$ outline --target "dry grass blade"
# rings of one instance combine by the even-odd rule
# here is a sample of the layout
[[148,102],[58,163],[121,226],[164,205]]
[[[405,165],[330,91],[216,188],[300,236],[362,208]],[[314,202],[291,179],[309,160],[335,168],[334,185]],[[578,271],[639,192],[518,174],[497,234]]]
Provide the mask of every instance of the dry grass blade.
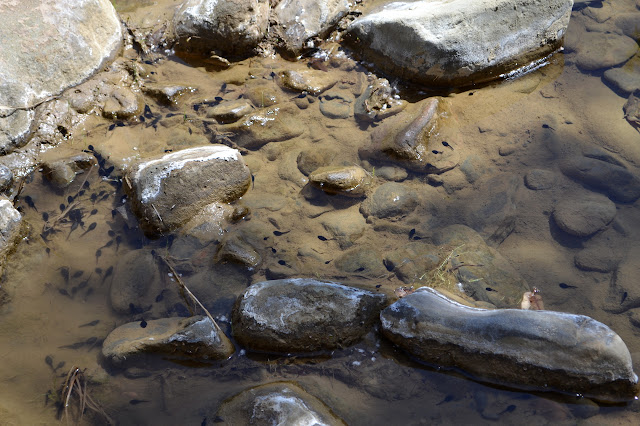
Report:
[[193,301],[195,303],[204,311],[207,316],[212,322],[214,326],[218,333],[224,335],[224,333],[213,318],[209,312],[204,306],[196,297],[187,287],[173,267],[165,257],[159,256],[160,258],[165,264],[168,267],[180,288],[180,290],[187,294]]
[[[91,398],[87,390],[87,381],[83,371],[74,365],[70,370],[62,386],[59,391],[58,397],[59,403],[57,416],[60,421],[64,416],[68,425],[70,420],[74,416],[76,424],[82,418],[87,407],[104,418],[108,424],[115,424],[100,405]],[[72,404],[74,396],[78,399],[77,405]]]

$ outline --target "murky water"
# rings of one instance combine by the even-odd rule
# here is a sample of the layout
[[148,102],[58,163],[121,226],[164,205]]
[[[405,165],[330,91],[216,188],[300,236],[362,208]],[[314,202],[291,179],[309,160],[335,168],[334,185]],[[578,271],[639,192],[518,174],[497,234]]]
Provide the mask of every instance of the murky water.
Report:
[[[11,259],[1,286],[11,299],[0,308],[0,424],[56,424],[55,402],[46,396],[59,387],[72,365],[86,370],[91,394],[119,424],[213,424],[220,402],[249,387],[278,380],[295,380],[322,400],[349,424],[432,424],[547,423],[634,424],[638,405],[600,406],[588,400],[548,394],[532,394],[478,384],[457,373],[438,371],[418,365],[373,332],[357,345],[318,359],[254,356],[238,351],[230,360],[210,366],[182,366],[162,361],[148,368],[148,377],[134,378],[135,371],[110,370],[100,360],[100,342],[117,326],[130,321],[188,314],[175,285],[159,265],[162,277],[154,286],[155,302],[143,311],[120,316],[110,309],[109,291],[119,259],[134,250],[157,251],[177,261],[185,281],[230,335],[229,320],[233,301],[251,283],[274,277],[312,277],[339,281],[390,294],[404,283],[380,264],[338,269],[334,262],[344,251],[322,223],[334,211],[346,212],[343,219],[360,218],[359,201],[309,193],[296,161],[301,152],[322,151],[336,154],[334,164],[361,164],[373,174],[377,184],[384,182],[372,165],[362,162],[357,151],[369,143],[372,126],[363,126],[353,118],[331,119],[321,113],[318,98],[285,91],[274,80],[274,70],[307,68],[308,58],[295,63],[276,58],[252,58],[219,72],[189,66],[174,57],[141,64],[152,83],[193,87],[179,98],[177,105],[164,106],[147,97],[144,119],[116,122],[94,117],[64,143],[71,153],[87,149],[105,162],[82,174],[65,191],[54,188],[38,170],[25,182],[20,205],[31,231]],[[421,206],[399,221],[374,221],[362,227],[349,250],[365,247],[384,253],[406,245],[410,231],[426,236],[439,226],[474,222],[499,191],[515,182],[510,193],[516,213],[516,229],[497,248],[530,284],[541,289],[547,309],[588,315],[610,326],[627,343],[636,365],[640,360],[640,331],[630,320],[634,313],[611,314],[602,309],[613,273],[586,272],[573,265],[580,244],[558,238],[549,218],[555,202],[582,187],[560,174],[553,189],[532,192],[521,183],[525,174],[534,169],[558,170],[559,156],[599,146],[626,162],[633,171],[640,167],[640,133],[623,120],[622,107],[626,100],[604,84],[599,73],[583,74],[576,68],[572,54],[559,53],[542,69],[518,79],[447,96],[451,124],[461,135],[455,148],[468,166],[445,173],[443,185],[432,185],[424,175],[409,173],[402,183],[420,193]],[[226,99],[276,97],[280,115],[302,135],[246,151],[243,155],[255,178],[251,189],[236,205],[248,207],[250,216],[225,230],[254,238],[263,262],[254,270],[215,262],[216,244],[178,235],[150,241],[117,210],[126,203],[119,180],[122,168],[136,158],[227,139],[226,129],[209,127],[205,108]],[[329,44],[334,56],[327,70],[337,82],[333,90],[351,98],[360,94],[373,76]],[[615,246],[627,252],[640,245],[639,205],[617,204],[617,231],[609,234]],[[398,95],[413,102],[427,96],[415,88],[398,86]],[[105,421],[89,413],[82,422],[100,424]]]

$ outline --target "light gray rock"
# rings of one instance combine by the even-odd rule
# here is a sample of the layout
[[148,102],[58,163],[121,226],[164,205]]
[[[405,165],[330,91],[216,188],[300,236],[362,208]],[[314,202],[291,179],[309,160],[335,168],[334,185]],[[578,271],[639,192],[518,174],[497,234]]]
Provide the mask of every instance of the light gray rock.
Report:
[[372,179],[369,173],[360,166],[352,165],[354,166],[330,166],[318,168],[309,175],[309,181],[311,185],[329,194],[333,195],[337,194],[355,198],[364,197],[370,189]]
[[230,0],[226,1],[210,0],[186,0],[174,16],[174,23],[178,42],[176,49],[183,52],[209,56],[212,51],[220,55],[248,56],[267,33],[269,14],[269,0]]
[[358,341],[369,331],[376,320],[385,296],[331,282],[323,282],[312,279],[296,278],[260,282],[252,285],[239,297],[233,312],[233,334],[238,343],[253,351],[283,353],[314,352],[339,348],[348,346]]
[[633,371],[631,356],[622,339],[606,325],[585,316],[548,311],[535,311],[515,309],[485,310],[462,305],[429,288],[421,288],[390,306],[381,312],[382,332],[390,340],[421,360],[433,365],[459,368],[482,380],[529,389],[552,390],[588,396],[611,401],[631,400],[636,395],[638,378]]
[[587,32],[582,40],[577,52],[576,65],[582,69],[590,71],[617,66],[623,63],[633,56],[638,50],[638,45],[632,38],[622,35],[607,33]]
[[0,107],[0,155],[5,155],[24,145],[28,141],[28,137],[32,129],[33,120],[36,113],[32,110],[6,109]]
[[329,426],[342,426],[346,424],[339,418],[321,401],[308,393],[293,382],[278,382],[266,384],[248,389],[222,403],[218,411],[208,416],[210,418],[222,419],[225,425],[232,426],[257,425],[300,425]]
[[608,197],[614,201],[628,203],[640,198],[640,178],[623,167],[609,162],[587,157],[578,156],[563,160],[560,164],[560,168],[563,174],[584,184],[595,188],[604,192]]
[[130,197],[132,210],[138,218],[142,229],[150,236],[177,229],[188,221],[207,205],[216,202],[224,203],[234,201],[243,195],[249,187],[251,182],[250,172],[237,150],[221,145],[208,145],[173,152],[156,158],[144,160],[132,166],[125,178],[125,189]]
[[373,216],[379,218],[399,218],[405,216],[413,211],[418,204],[418,195],[411,189],[402,184],[394,182],[388,182],[379,186],[372,195],[363,202],[360,209],[361,213],[366,217]]
[[13,172],[6,165],[2,164],[0,164],[0,192],[6,191],[9,188],[13,181]]
[[22,217],[18,211],[13,206],[12,202],[4,196],[0,196],[0,276],[2,276],[5,261],[7,257],[15,248],[22,233]]
[[140,321],[132,322],[122,325],[112,331],[103,342],[102,353],[106,360],[119,367],[137,362],[151,354],[160,354],[164,358],[179,360],[184,359],[194,359],[200,361],[224,360],[230,357],[234,352],[234,346],[226,336],[218,330],[207,316],[196,316],[188,318],[165,318],[147,321],[143,328]]
[[563,197],[554,208],[553,217],[557,225],[564,231],[572,235],[580,237],[588,237],[603,229],[612,221],[616,214],[616,205],[604,195],[594,193],[583,196],[573,196]]
[[549,0],[533,2],[529,0],[493,0],[470,2],[463,0],[453,0],[445,2],[425,0],[410,2],[387,2],[383,9],[360,17],[349,25],[348,32],[357,49],[368,59],[387,72],[424,84],[446,86],[464,86],[491,80],[549,54],[560,46],[569,21],[573,0]]
[[297,56],[306,48],[313,48],[313,44],[309,45],[307,41],[315,37],[324,37],[348,11],[350,5],[348,0],[325,0],[321,1],[311,0],[282,0],[272,9],[271,18],[276,24],[269,29],[281,40],[281,46],[290,56]]

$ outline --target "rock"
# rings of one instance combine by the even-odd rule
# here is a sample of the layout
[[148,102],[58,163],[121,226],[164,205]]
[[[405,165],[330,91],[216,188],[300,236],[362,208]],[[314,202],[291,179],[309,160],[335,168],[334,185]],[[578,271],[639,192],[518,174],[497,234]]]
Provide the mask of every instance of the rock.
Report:
[[319,107],[322,114],[328,118],[337,119],[345,119],[351,117],[351,106],[356,99],[348,91],[328,91],[320,97],[320,103]]
[[360,209],[361,213],[366,217],[372,216],[380,218],[399,218],[407,215],[413,211],[418,204],[418,197],[416,193],[402,184],[394,182],[388,182],[379,186],[375,191],[372,196],[363,202]]
[[384,261],[385,267],[396,275],[402,281],[407,284],[411,284],[420,281],[425,277],[428,272],[437,268],[440,264],[440,252],[439,248],[427,242],[419,241],[411,241],[403,247],[386,254]]
[[337,152],[331,149],[325,148],[316,148],[312,149],[301,151],[297,158],[297,164],[298,168],[304,175],[308,176],[317,169],[324,166],[328,166],[336,156]]
[[259,108],[267,108],[276,104],[279,102],[280,91],[278,89],[267,84],[258,84],[248,87],[245,91],[244,96],[251,101],[254,107]]
[[385,268],[380,254],[375,248],[364,246],[356,246],[356,247],[341,254],[335,258],[333,263],[338,270],[349,274],[353,274],[359,277],[378,278],[386,275],[388,271]]
[[459,368],[484,381],[529,389],[554,390],[612,401],[625,401],[633,398],[637,391],[637,377],[633,371],[630,353],[621,338],[605,325],[585,316],[548,311],[532,311],[516,309],[489,310],[467,307],[451,300],[430,288],[421,288],[390,306],[381,312],[382,332],[387,338],[421,360],[440,367]]
[[554,221],[562,230],[572,235],[579,237],[587,237],[603,229],[612,221],[616,214],[616,205],[605,196],[598,194],[590,194],[585,196],[570,196],[562,198],[555,207],[553,214]]
[[636,127],[640,127],[640,89],[636,89],[629,97],[623,108],[625,115],[626,120],[632,125]]
[[613,271],[616,269],[621,260],[621,256],[620,254],[610,250],[604,250],[600,247],[589,247],[582,250],[575,255],[574,262],[577,268],[587,271],[593,271],[605,273]]
[[357,119],[367,122],[372,122],[383,119],[396,114],[403,110],[407,105],[407,101],[394,98],[394,92],[388,80],[378,78],[371,82],[356,100],[354,107],[354,114]]
[[552,188],[555,184],[557,178],[554,172],[547,170],[538,169],[534,169],[529,172],[525,175],[524,181],[526,187],[532,190],[544,190]]
[[576,65],[582,69],[590,71],[606,68],[610,68],[623,63],[633,56],[638,50],[638,45],[632,38],[622,35],[608,33],[586,32],[577,53],[576,61]]
[[306,92],[315,96],[316,96],[327,90],[335,85],[337,79],[332,74],[317,70],[287,70],[279,72],[277,82],[284,88],[297,92]]
[[89,77],[111,59],[121,45],[122,30],[119,18],[111,3],[107,0],[88,0],[80,2],[25,0],[18,2],[3,2],[1,13],[3,24],[0,30],[0,37],[3,41],[3,48],[0,54],[0,79],[2,86],[0,93],[0,103],[4,108],[17,109],[31,109],[42,102],[59,94],[67,88],[78,84]]
[[[439,229],[433,234],[431,242],[440,246],[440,254],[439,265],[450,255],[449,267],[453,272],[454,276],[448,279],[460,283],[463,293],[476,301],[488,302],[499,308],[511,308],[519,306],[524,292],[530,291],[528,284],[505,258],[495,249],[487,245],[481,236],[471,228],[461,225],[453,225]],[[424,282],[428,285],[435,287],[434,283]]]
[[320,222],[324,228],[338,243],[341,249],[345,249],[351,247],[364,233],[367,227],[365,219],[357,211],[347,210],[341,210],[331,211],[320,216],[319,218]]
[[400,182],[404,180],[408,177],[408,172],[404,169],[399,167],[387,166],[383,166],[378,168],[373,168],[373,175],[389,181]]
[[96,158],[92,155],[84,152],[72,154],[69,150],[57,150],[52,153],[48,152],[43,155],[43,175],[53,183],[53,185],[59,188],[65,188],[72,183],[77,175],[86,172],[97,163]]
[[227,236],[221,243],[216,256],[216,260],[219,262],[229,262],[243,265],[252,270],[262,262],[262,258],[255,248],[240,235],[235,233]]
[[248,100],[242,99],[237,99],[239,100],[225,101],[207,110],[207,117],[216,119],[218,122],[225,123],[234,122],[246,115],[252,112],[253,108]]
[[280,46],[291,56],[296,57],[305,49],[315,47],[307,41],[313,38],[326,36],[329,32],[349,10],[350,3],[346,0],[326,0],[322,1],[308,0],[286,0],[279,2],[272,10],[271,18],[276,23],[270,29],[280,42]]
[[11,185],[13,181],[13,175],[12,171],[8,167],[3,164],[0,164],[0,192],[3,192],[10,188]]
[[640,274],[640,261],[638,257],[640,254],[640,249],[633,247],[627,251],[626,256],[620,263],[617,269],[611,279],[609,290],[602,308],[608,312],[618,314],[636,308],[640,307],[640,289],[637,284],[638,274]]
[[233,217],[234,212],[234,208],[230,205],[222,203],[212,203],[206,206],[191,218],[181,229],[181,234],[194,237],[204,245],[208,244],[215,241],[220,241]]
[[228,55],[241,57],[248,56],[251,52],[265,36],[268,30],[269,8],[269,0],[238,0],[228,1],[206,0],[187,0],[181,6],[174,16],[174,24],[178,42],[176,49],[180,52],[188,54],[204,55],[208,56],[212,51],[223,56]]
[[304,130],[299,120],[294,119],[293,115],[291,110],[274,107],[260,110],[246,116],[238,122],[226,126],[226,130],[238,132],[234,140],[240,147],[251,149],[257,149],[270,142],[278,142],[294,138],[302,134]]
[[254,351],[284,353],[314,352],[346,347],[361,339],[371,328],[377,317],[385,298],[381,295],[331,282],[323,282],[312,279],[296,278],[261,282],[251,285],[237,301],[233,313],[233,334],[238,343]]
[[605,71],[603,76],[604,80],[612,85],[618,90],[626,94],[631,94],[635,90],[640,89],[640,55],[636,54],[620,68],[612,68]]
[[608,197],[617,202],[629,203],[634,201],[640,197],[640,178],[627,170],[623,167],[604,161],[596,159],[584,157],[574,157],[560,162],[560,168],[563,174],[580,182],[604,192]]
[[622,30],[625,35],[637,41],[640,41],[640,12],[636,11],[637,12],[623,13],[617,14],[615,17],[615,23],[618,28]]
[[216,413],[211,413],[208,418],[222,419],[225,425],[232,426],[240,426],[252,424],[261,425],[313,425],[342,426],[346,424],[334,415],[332,411],[321,401],[308,393],[292,382],[276,382],[258,386],[246,390],[228,400],[224,401]]
[[371,175],[361,167],[355,166],[328,166],[317,169],[309,175],[309,183],[313,186],[329,194],[334,195],[338,194],[356,198],[364,197],[370,189],[371,181]]
[[154,285],[158,285],[159,272],[159,268],[153,256],[148,251],[136,250],[128,253],[120,258],[115,268],[110,290],[110,300],[112,308],[116,312],[123,315],[142,312],[150,308],[157,293],[151,294],[150,290]]
[[228,358],[234,353],[234,347],[230,340],[205,316],[197,316],[188,318],[165,318],[146,321],[146,327],[141,327],[140,321],[127,323],[116,328],[108,335],[103,344],[102,353],[106,360],[119,367],[137,362],[151,354],[160,354],[164,358],[177,360],[186,359],[201,361],[223,360]]
[[32,124],[35,114],[34,110],[25,110],[0,108],[0,155],[5,155],[23,146],[27,141],[32,129]]
[[191,87],[178,85],[170,86],[166,86],[147,83],[142,88],[143,92],[157,101],[160,105],[169,106],[169,107],[178,105],[178,101],[180,97],[188,93],[192,93],[196,90]]
[[12,202],[4,196],[0,196],[0,276],[2,276],[4,264],[7,257],[14,249],[16,245],[17,245],[22,234],[22,217],[18,211],[13,206]]
[[544,57],[559,48],[568,24],[573,3],[571,0],[547,0],[533,3],[527,0],[492,0],[470,3],[465,0],[455,0],[444,2],[424,1],[387,3],[383,8],[356,19],[348,27],[349,38],[364,57],[372,61],[384,71],[422,84],[442,86],[464,86],[485,82]]
[[438,98],[430,98],[422,103],[416,105],[411,112],[404,111],[392,120],[377,127],[371,134],[372,145],[360,149],[360,157],[384,160],[392,159],[408,169],[425,173],[442,173],[457,166],[459,161],[459,154],[446,139],[447,132],[442,122],[443,108]]
[[147,235],[153,236],[159,233],[170,232],[183,225],[207,205],[216,202],[226,203],[236,200],[246,192],[251,182],[250,172],[238,151],[222,145],[209,145],[172,152],[156,158],[144,160],[132,166],[125,179],[125,189],[130,197],[132,210],[138,216],[141,227]]

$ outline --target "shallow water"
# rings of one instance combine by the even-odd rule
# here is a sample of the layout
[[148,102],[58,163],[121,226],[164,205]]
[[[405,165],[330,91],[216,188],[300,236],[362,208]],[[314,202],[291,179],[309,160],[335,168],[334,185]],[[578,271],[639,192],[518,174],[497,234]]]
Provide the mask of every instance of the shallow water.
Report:
[[[0,308],[0,424],[56,424],[54,402],[44,403],[47,392],[58,388],[72,365],[87,369],[90,392],[119,424],[212,424],[220,402],[249,387],[278,380],[294,380],[319,398],[349,424],[448,424],[531,423],[633,424],[639,405],[600,406],[586,399],[551,394],[529,393],[479,384],[455,372],[442,372],[417,364],[372,332],[362,343],[319,359],[254,356],[239,349],[229,361],[207,366],[183,366],[162,362],[149,367],[150,377],[131,379],[118,370],[105,369],[100,359],[100,341],[115,327],[129,321],[189,314],[165,269],[154,287],[155,301],[148,311],[119,316],[110,309],[109,289],[118,260],[132,250],[155,251],[171,257],[182,267],[184,281],[214,315],[229,336],[231,305],[249,284],[275,276],[301,276],[340,281],[391,295],[402,282],[381,264],[366,264],[347,273],[333,265],[343,250],[322,223],[335,211],[346,212],[346,221],[360,218],[359,201],[309,193],[296,161],[301,151],[326,149],[339,153],[337,164],[362,164],[375,176],[375,168],[359,160],[358,149],[368,144],[372,126],[363,126],[354,119],[331,119],[322,115],[313,96],[304,110],[294,103],[299,95],[282,90],[273,77],[273,70],[306,68],[307,58],[295,63],[276,58],[250,58],[225,71],[216,72],[190,66],[171,56],[145,65],[151,79],[160,85],[184,85],[197,89],[182,96],[176,106],[164,107],[145,97],[151,115],[144,121],[123,122],[121,126],[94,116],[64,143],[71,151],[92,149],[106,160],[105,165],[80,175],[66,191],[57,190],[36,170],[23,188],[21,209],[32,230],[12,257],[1,286],[11,299]],[[383,253],[406,245],[412,228],[418,236],[427,236],[439,227],[459,223],[483,225],[496,194],[508,186],[516,217],[515,230],[497,248],[530,284],[541,289],[547,309],[588,315],[608,325],[624,339],[637,366],[640,361],[640,330],[629,321],[633,310],[614,315],[602,309],[613,273],[585,272],[573,265],[581,242],[560,237],[549,216],[557,200],[585,189],[557,172],[560,156],[598,146],[614,154],[637,173],[640,162],[640,133],[623,120],[622,107],[626,100],[604,84],[600,73],[584,74],[574,65],[575,53],[557,53],[546,67],[514,80],[448,95],[449,126],[460,134],[454,148],[460,151],[466,174],[458,168],[443,175],[444,185],[431,186],[424,175],[411,173],[402,183],[420,193],[420,207],[397,222],[379,220],[366,224],[352,247],[367,247]],[[251,209],[249,218],[229,227],[226,232],[243,232],[261,242],[262,263],[254,272],[238,266],[215,263],[216,243],[204,244],[179,235],[151,241],[113,209],[124,205],[119,173],[137,154],[147,156],[207,143],[217,136],[207,125],[203,110],[217,98],[229,99],[275,93],[282,115],[304,131],[300,136],[247,151],[244,157],[254,176],[253,186],[237,204]],[[617,205],[616,231],[609,233],[610,243],[627,252],[640,246],[639,203]],[[337,79],[336,92],[358,94],[366,86],[370,73],[347,57],[338,55],[329,71]],[[42,239],[43,212],[55,219],[71,202],[84,213],[84,226],[71,231],[70,223],[58,223],[56,232]],[[522,184],[523,176],[533,168],[557,171],[556,185],[546,191],[531,191]],[[415,102],[428,95],[417,88],[398,86],[399,96]],[[101,425],[102,419],[88,415],[83,422]],[[634,3],[620,0],[613,7],[629,7]],[[55,372],[44,360],[50,355],[54,368],[64,362]],[[24,202],[26,195],[34,199],[35,209]],[[560,282],[577,288],[561,288]],[[377,175],[375,184],[385,182]]]

